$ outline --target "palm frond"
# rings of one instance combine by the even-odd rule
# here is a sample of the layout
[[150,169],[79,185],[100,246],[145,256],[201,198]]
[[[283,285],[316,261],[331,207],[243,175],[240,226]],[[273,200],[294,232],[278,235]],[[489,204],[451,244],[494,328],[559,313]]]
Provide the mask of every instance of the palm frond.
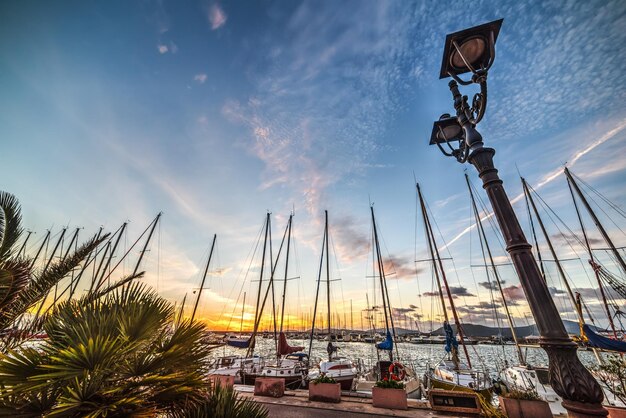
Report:
[[58,396],[61,394],[61,389],[57,386],[52,384],[47,387],[36,391],[31,391],[14,394],[8,394],[4,393],[0,394],[0,416],[4,417],[8,416],[16,418],[40,418],[56,404]]
[[28,285],[30,278],[30,270],[28,261],[19,259],[11,259],[5,262],[0,261],[0,324],[3,322],[2,319],[7,311],[8,305],[15,300]]
[[171,414],[172,418],[199,418],[210,417],[233,418],[267,418],[269,413],[266,407],[251,400],[237,394],[232,387],[224,387],[217,385],[212,389],[202,401],[196,402],[181,410],[175,411]]
[[86,374],[81,378],[75,377],[64,387],[63,392],[54,408],[47,416],[52,417],[97,417],[118,416],[155,417],[155,405],[146,404],[140,391],[130,392],[124,387],[108,387],[108,382],[100,377]]
[[4,386],[16,386],[24,383],[34,376],[37,376],[40,372],[40,367],[44,360],[43,356],[39,351],[32,348],[24,348],[19,351],[15,350],[5,354],[0,354],[0,380]]
[[13,195],[6,192],[0,191],[0,261],[5,260],[11,256],[13,252],[13,249],[22,232],[21,223],[21,209],[17,198]]
[[44,272],[38,275],[34,274],[26,288],[20,293],[19,297],[15,299],[4,308],[2,312],[4,314],[0,318],[0,329],[4,329],[8,327],[35,305],[42,302],[51,289],[80,263],[90,252],[107,238],[108,238],[108,233],[102,237],[97,239],[94,237],[81,246],[72,254],[64,259],[53,264]]

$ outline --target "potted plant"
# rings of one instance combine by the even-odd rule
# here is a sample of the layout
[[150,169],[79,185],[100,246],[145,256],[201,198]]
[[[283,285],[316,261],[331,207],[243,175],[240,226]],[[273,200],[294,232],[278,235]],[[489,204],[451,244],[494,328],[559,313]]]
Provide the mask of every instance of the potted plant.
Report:
[[[626,360],[619,356],[609,356],[604,363],[597,367],[594,371],[597,378],[614,397],[614,400],[604,399],[609,403],[619,400],[626,405]],[[609,418],[626,418],[626,408],[612,405],[603,405],[609,412]]]
[[328,376],[324,373],[321,373],[318,377],[310,382],[309,387],[309,400],[333,403],[339,403],[341,400],[341,384],[336,382],[333,378]]
[[525,417],[542,418],[550,418],[553,416],[548,403],[539,396],[536,390],[532,389],[522,390],[524,389],[514,388],[503,396],[499,397],[501,408],[508,418],[521,418]]
[[404,383],[389,379],[386,377],[382,380],[377,381],[372,389],[372,394],[373,406],[375,407],[391,409],[408,409],[407,396]]

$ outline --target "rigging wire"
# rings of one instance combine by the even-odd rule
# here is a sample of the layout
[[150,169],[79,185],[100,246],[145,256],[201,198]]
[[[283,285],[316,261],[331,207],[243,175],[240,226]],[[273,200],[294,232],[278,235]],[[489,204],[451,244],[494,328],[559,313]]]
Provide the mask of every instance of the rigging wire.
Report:
[[[235,305],[233,307],[227,329],[230,329],[230,325],[239,301],[243,293],[244,286],[248,281],[247,279],[249,274],[252,269],[252,265],[261,241],[261,237],[265,228],[265,221],[264,221],[258,232],[255,244],[251,247],[245,260],[248,261],[246,270],[246,264],[242,265],[242,266],[227,298],[227,300],[232,300],[233,292],[236,288],[237,284],[240,280],[242,275],[244,275],[238,294]],[[223,308],[218,318],[217,322],[220,323],[225,313],[226,304],[224,304]],[[251,287],[251,283],[248,283],[250,289]],[[245,270],[245,276],[244,273],[244,268]]]

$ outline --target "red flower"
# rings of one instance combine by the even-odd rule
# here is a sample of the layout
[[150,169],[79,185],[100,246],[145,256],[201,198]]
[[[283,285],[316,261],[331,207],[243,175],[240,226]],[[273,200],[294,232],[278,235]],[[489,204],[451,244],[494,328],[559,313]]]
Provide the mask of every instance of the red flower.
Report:
[[384,381],[388,381],[388,377],[384,377],[383,380]]

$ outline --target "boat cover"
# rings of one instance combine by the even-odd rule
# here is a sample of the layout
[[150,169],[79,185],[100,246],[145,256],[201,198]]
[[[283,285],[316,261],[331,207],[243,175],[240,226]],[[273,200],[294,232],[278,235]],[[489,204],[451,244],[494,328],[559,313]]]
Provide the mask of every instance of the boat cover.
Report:
[[279,355],[286,355],[300,351],[304,350],[304,346],[297,346],[293,347],[288,344],[285,333],[284,332],[280,332],[279,336],[279,340],[278,349]]
[[252,338],[251,336],[248,340],[242,339],[237,339],[227,340],[227,344],[230,346],[240,348],[248,348],[250,345]]
[[584,333],[588,340],[590,345],[597,348],[615,351],[620,352],[626,352],[626,342],[612,339],[596,334],[586,323],[583,327]]
[[386,335],[386,339],[380,343],[376,344],[376,349],[391,351],[393,348],[393,339],[390,331],[388,330]]
[[444,321],[444,325],[443,325],[446,337],[445,350],[445,351],[449,353],[453,350],[451,349],[454,348],[455,349],[455,353],[458,348],[458,343],[455,337],[453,329],[449,323]]

